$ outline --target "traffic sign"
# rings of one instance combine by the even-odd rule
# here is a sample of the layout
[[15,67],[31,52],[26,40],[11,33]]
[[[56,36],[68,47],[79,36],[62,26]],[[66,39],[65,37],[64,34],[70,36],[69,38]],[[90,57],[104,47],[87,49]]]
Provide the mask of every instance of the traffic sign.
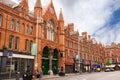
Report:
[[13,57],[13,53],[12,52],[8,52],[8,58],[12,58]]

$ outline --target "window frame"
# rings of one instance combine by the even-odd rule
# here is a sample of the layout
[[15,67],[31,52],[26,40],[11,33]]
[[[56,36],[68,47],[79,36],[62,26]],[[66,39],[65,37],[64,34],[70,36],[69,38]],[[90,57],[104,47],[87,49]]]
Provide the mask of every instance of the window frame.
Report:
[[15,26],[15,20],[13,19],[11,19],[10,25],[10,29],[13,30],[14,30]]
[[9,40],[9,49],[12,49],[13,48],[14,40],[14,36],[12,35],[10,35]]
[[3,18],[3,17],[0,13],[0,28],[2,26]]
[[25,51],[28,51],[29,49],[29,40],[27,38],[25,41]]
[[20,32],[20,23],[21,22],[17,21],[16,26],[16,31],[19,32]]
[[19,48],[19,37],[16,37],[15,40],[15,50],[18,50]]

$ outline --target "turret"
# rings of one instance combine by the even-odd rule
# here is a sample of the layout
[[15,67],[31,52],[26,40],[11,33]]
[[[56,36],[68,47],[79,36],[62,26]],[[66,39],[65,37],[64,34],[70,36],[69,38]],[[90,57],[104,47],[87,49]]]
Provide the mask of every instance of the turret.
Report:
[[35,18],[43,16],[42,15],[42,8],[41,1],[40,0],[36,0],[36,3],[34,9],[34,16]]
[[60,55],[62,55],[62,57],[57,61],[61,61],[61,60],[63,61],[59,64],[58,65],[61,70],[61,72],[65,73],[65,63],[64,65],[65,61],[65,45],[64,47],[65,43],[65,39],[64,28],[64,21],[62,11],[62,9],[60,9],[59,20],[58,19],[59,23],[59,27],[60,31],[59,29],[60,33],[59,37],[60,51]]

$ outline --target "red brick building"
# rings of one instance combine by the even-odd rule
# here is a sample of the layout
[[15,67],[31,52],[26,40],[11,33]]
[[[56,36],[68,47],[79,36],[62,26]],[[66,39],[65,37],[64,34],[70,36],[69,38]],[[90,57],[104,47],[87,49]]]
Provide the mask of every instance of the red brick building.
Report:
[[112,43],[110,44],[112,45],[107,45],[105,48],[105,58],[109,60],[110,64],[120,64],[120,44]]
[[[12,63],[13,69],[12,67],[12,72],[21,71],[19,72],[24,72],[27,70],[33,69],[33,68],[43,72],[43,74],[48,74],[48,71],[50,74],[55,73],[55,69],[59,69],[59,71],[64,73],[66,72],[68,73],[75,72],[78,63],[79,64],[81,65],[79,66],[81,71],[89,71],[94,65],[98,64],[102,66],[104,65],[104,46],[93,39],[92,39],[90,35],[87,35],[87,32],[83,32],[81,36],[78,31],[74,31],[74,25],[73,23],[69,24],[66,26],[64,26],[64,18],[62,12],[62,10],[60,10],[59,18],[57,18],[56,14],[52,0],[50,0],[49,4],[44,8],[43,8],[40,0],[36,0],[36,4],[35,4],[33,13],[32,14],[29,10],[28,4],[28,0],[21,0],[21,1],[17,6],[9,5],[6,4],[2,2],[0,2],[0,72],[9,72],[10,68],[10,58],[7,57],[9,53],[13,52],[12,59]],[[37,43],[37,55],[35,56],[31,55],[31,47],[33,43]],[[76,57],[80,59],[80,62],[76,62]]]
[[74,31],[74,24],[72,23],[70,24],[68,24],[65,28],[65,58],[66,56],[65,62],[66,72],[71,73],[71,72],[75,72],[76,69],[77,71],[77,64],[75,63],[77,63],[75,60],[78,52],[79,54],[79,56],[80,62],[77,62],[79,63],[81,64],[79,66],[81,71],[90,71],[91,68],[94,68],[95,65],[102,65],[100,66],[104,67],[104,63],[105,49],[102,43],[98,43],[95,39],[92,39],[90,35],[87,35],[87,32],[83,32],[81,36],[78,31]]
[[[59,71],[65,73],[65,63],[64,65],[65,60],[65,56],[64,38],[64,21],[62,13],[62,8],[60,11],[59,18],[57,18],[56,14],[52,0],[50,0],[49,4],[44,8],[43,8],[40,0],[36,0],[36,4],[35,4],[33,13],[29,11],[28,2],[28,0],[21,0],[21,1],[17,6],[13,5],[6,4],[7,2],[4,3],[4,1],[0,2],[0,70],[1,68],[0,72],[9,72],[10,68],[10,59],[7,57],[8,53],[13,53],[12,60],[12,65],[13,67],[12,72],[21,71],[19,72],[24,72],[27,70],[33,69],[33,68],[43,72],[43,74],[51,74],[55,73],[55,69],[58,69],[59,67]],[[37,43],[37,52],[36,56],[32,56],[31,53],[31,47],[33,43]],[[7,47],[7,51],[6,49]]]

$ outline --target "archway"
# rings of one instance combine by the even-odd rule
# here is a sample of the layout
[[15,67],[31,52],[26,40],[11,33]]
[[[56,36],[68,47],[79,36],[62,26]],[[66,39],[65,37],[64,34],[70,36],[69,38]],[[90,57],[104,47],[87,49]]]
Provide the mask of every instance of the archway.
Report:
[[42,54],[43,52],[42,57],[42,70],[43,74],[48,74],[49,66],[49,56],[48,51],[49,51],[47,46],[46,47],[45,46],[43,50]]

